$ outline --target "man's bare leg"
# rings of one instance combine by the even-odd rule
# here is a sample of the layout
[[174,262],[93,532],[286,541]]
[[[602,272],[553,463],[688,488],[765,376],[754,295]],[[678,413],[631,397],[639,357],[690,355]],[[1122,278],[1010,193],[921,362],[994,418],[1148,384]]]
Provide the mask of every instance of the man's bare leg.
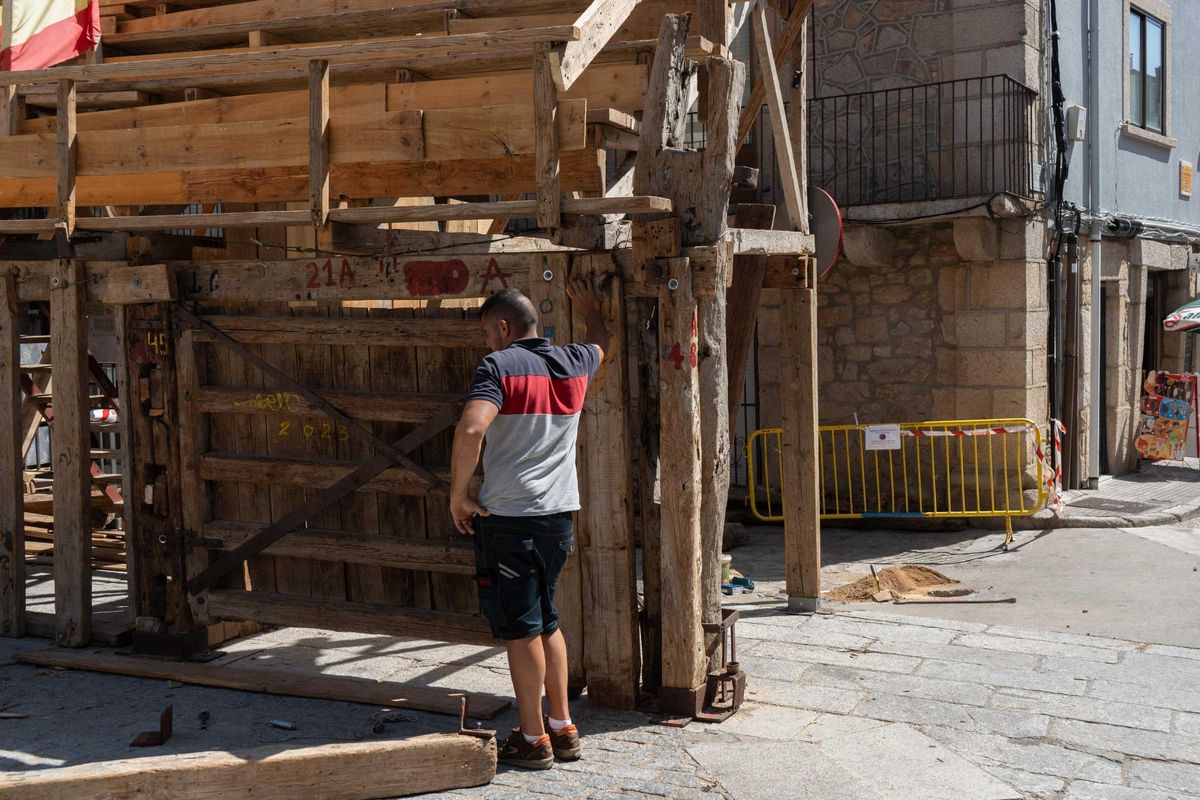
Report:
[[545,676],[545,687],[550,717],[559,720],[571,719],[568,704],[568,655],[564,637],[560,629],[541,637],[541,645],[544,652]]
[[[526,736],[539,736],[545,733],[542,718],[542,692],[547,676],[547,661],[540,635],[506,642],[510,673],[517,701],[522,731]],[[565,688],[565,672],[563,680]]]

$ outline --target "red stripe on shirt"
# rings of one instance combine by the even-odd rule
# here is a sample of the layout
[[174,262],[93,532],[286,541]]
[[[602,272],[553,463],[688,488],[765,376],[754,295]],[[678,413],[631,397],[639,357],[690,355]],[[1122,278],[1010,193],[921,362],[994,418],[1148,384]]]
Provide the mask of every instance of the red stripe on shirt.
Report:
[[528,375],[502,377],[504,402],[499,413],[508,415],[531,414],[572,415],[581,412],[589,380],[586,376],[554,379],[548,376]]

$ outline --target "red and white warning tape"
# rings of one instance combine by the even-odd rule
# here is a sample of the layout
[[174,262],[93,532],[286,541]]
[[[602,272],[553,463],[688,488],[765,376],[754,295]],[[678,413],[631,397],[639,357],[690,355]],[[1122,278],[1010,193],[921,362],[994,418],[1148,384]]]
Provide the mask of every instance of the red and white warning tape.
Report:
[[1026,433],[1032,428],[1028,425],[986,428],[927,430],[920,429],[910,430],[902,430],[901,435],[905,437],[918,438],[953,437],[988,436],[1012,433]]

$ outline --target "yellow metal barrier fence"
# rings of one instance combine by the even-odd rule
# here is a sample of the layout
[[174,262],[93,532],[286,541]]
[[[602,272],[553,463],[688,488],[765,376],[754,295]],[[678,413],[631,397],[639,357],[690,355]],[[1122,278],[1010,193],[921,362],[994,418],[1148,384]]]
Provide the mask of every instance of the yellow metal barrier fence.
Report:
[[[820,428],[819,478],[822,519],[859,519],[909,517],[976,518],[1004,517],[1006,525],[1005,546],[1012,541],[1012,517],[1029,516],[1044,508],[1049,494],[1041,429],[1028,419],[988,419],[905,423],[898,426],[825,426]],[[783,521],[782,490],[785,479],[781,461],[782,428],[755,430],[746,444],[750,506],[755,518],[769,522]],[[868,446],[868,432],[880,442]]]

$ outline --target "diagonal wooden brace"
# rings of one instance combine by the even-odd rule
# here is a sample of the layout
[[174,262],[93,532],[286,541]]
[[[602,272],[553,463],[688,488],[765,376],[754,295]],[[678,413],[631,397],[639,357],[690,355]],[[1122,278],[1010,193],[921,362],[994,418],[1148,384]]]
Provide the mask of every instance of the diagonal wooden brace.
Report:
[[406,452],[379,439],[371,430],[347,415],[322,397],[261,358],[230,336],[198,316],[181,304],[175,304],[179,318],[183,324],[211,335],[217,341],[266,374],[273,377],[307,400],[327,416],[346,427],[348,433],[355,436],[373,449],[388,454],[389,463],[394,462],[412,472],[425,481],[431,490],[445,488],[442,479],[407,457]]
[[213,563],[205,570],[189,580],[186,587],[190,594],[195,595],[210,588],[216,581],[294,530],[315,515],[367,483],[393,464],[392,451],[411,452],[435,435],[458,420],[466,399],[461,399],[446,407],[390,446],[387,453],[376,456],[305,502],[288,514],[271,524]]

